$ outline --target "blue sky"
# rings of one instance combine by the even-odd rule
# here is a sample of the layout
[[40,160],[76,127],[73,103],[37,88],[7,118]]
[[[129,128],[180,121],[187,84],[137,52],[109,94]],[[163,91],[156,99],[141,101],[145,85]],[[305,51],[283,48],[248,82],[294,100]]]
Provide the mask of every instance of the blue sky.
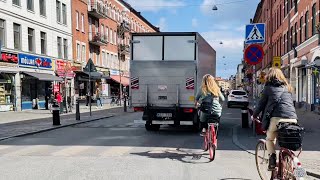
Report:
[[[125,0],[130,4],[153,24],[160,27],[160,31],[166,31],[199,32],[211,45],[217,52],[217,76],[227,78],[236,73],[237,66],[243,57],[243,46],[245,25],[249,23],[250,18],[253,18],[257,6],[260,0]],[[218,11],[211,11],[212,7],[215,3],[218,7]],[[223,41],[223,46],[218,42]]]

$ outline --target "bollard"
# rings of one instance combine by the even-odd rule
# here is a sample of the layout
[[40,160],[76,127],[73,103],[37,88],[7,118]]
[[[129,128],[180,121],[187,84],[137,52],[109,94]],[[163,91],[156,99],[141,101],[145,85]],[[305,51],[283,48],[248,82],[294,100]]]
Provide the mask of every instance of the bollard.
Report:
[[60,112],[59,107],[55,102],[52,106],[52,115],[53,125],[61,125],[60,122]]
[[127,112],[127,105],[126,96],[124,99],[124,112]]
[[242,108],[241,113],[242,111],[242,128],[248,128],[249,127],[248,116],[248,111],[247,107],[243,107],[245,108]]
[[76,120],[80,120],[80,104],[78,98],[76,101]]

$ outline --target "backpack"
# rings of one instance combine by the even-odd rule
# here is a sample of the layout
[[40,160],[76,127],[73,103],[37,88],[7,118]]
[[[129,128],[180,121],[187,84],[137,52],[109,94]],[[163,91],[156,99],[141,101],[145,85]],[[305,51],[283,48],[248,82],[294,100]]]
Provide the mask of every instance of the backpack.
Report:
[[277,125],[278,131],[278,143],[280,147],[286,148],[290,150],[295,151],[301,148],[302,147],[302,143],[303,137],[304,128],[299,126],[298,124],[292,123],[280,123]]
[[207,114],[213,114],[213,110],[212,112],[213,106],[213,102],[214,96],[213,98],[212,94],[208,94],[210,95],[207,95],[202,99],[200,107],[200,111],[201,111]]

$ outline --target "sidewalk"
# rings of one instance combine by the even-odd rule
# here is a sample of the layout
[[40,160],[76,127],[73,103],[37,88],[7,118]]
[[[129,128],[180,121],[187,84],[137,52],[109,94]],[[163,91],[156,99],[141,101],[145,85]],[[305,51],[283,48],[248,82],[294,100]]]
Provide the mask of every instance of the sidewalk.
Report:
[[[60,117],[61,126],[52,126],[52,117],[51,113],[47,110],[21,111],[23,112],[10,112],[0,113],[0,140],[5,139],[12,136],[18,136],[24,134],[33,133],[39,131],[43,131],[71,125],[76,123],[80,123],[88,121],[97,120],[101,119],[125,114],[123,108],[118,106],[111,107],[106,105],[103,109],[96,109],[93,105],[92,110],[92,116],[89,115],[89,107],[87,110],[85,106],[80,108],[80,121],[75,120],[75,113],[62,114]],[[132,112],[132,110],[128,108],[128,112]]]
[[[48,110],[25,110],[27,111],[13,112],[0,112],[0,124],[23,121],[30,120],[40,119],[47,118],[52,118],[52,113]],[[108,104],[103,105],[102,108],[96,108],[98,107],[94,104],[92,104],[92,112],[96,111],[107,110],[105,109],[116,108],[120,106],[111,106]],[[81,104],[80,107],[80,113],[84,113],[89,112],[89,106],[86,106]],[[63,113],[61,114],[61,118],[65,116],[67,116],[73,114],[74,118],[75,116],[75,105],[74,108],[73,107],[72,112],[67,113]]]
[[[303,167],[308,171],[319,176],[320,176],[320,143],[319,139],[320,135],[320,116],[312,112],[306,112],[298,108],[296,111],[299,120],[299,124],[305,128],[305,133],[303,143],[303,150],[299,158],[302,163]],[[237,140],[240,145],[251,153],[254,153],[256,144],[259,138],[264,140],[265,136],[254,136],[252,130],[253,129],[242,129],[240,126],[236,128],[236,135]]]

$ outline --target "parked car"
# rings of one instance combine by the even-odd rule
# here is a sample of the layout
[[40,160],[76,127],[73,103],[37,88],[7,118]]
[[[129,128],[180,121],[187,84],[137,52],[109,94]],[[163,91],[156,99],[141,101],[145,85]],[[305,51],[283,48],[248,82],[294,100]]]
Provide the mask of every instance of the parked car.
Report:
[[227,104],[228,108],[233,108],[231,107],[240,108],[247,107],[249,104],[248,95],[246,91],[242,90],[232,90],[228,96],[228,100]]

